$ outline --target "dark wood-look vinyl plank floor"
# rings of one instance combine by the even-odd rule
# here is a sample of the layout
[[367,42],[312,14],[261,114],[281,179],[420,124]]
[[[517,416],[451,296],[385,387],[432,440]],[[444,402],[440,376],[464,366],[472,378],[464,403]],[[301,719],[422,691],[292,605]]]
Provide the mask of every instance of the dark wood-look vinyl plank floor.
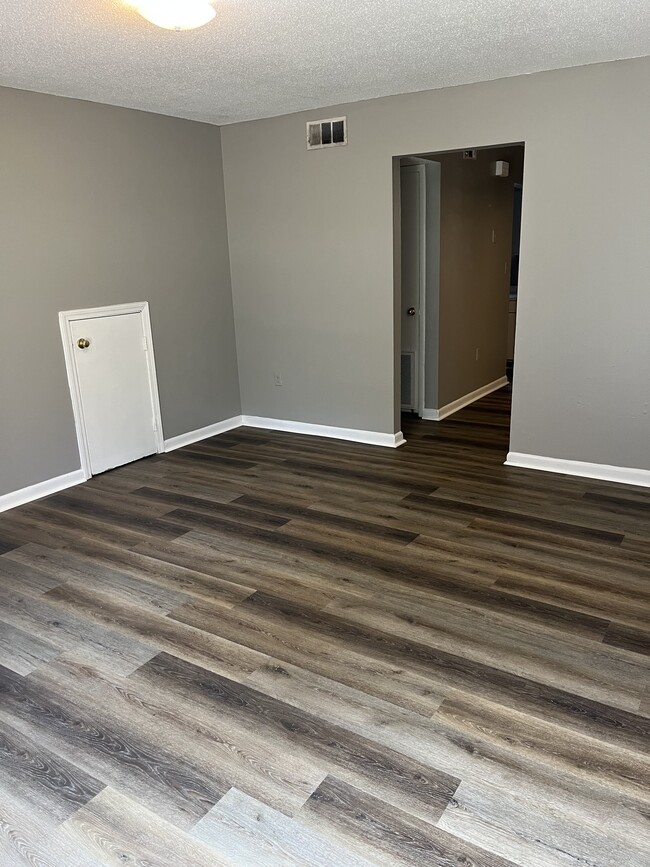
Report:
[[0,515],[0,866],[72,867],[136,864],[172,867],[646,867],[650,864],[650,490],[506,467],[511,393],[506,387],[439,423],[403,418],[406,445],[397,450],[245,428],[105,473],[81,486]]

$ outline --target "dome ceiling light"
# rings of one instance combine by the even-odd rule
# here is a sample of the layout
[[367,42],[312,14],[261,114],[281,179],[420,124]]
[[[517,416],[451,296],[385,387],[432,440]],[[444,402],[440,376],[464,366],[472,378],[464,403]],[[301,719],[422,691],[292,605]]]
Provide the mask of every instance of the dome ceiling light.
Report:
[[210,0],[136,0],[135,7],[141,16],[155,25],[169,30],[180,31],[190,30],[203,26],[211,21],[217,14]]

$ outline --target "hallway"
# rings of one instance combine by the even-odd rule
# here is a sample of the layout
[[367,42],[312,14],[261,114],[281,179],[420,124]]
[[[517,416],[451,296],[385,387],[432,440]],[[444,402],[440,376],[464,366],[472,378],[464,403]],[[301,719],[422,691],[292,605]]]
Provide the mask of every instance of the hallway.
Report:
[[148,862],[159,867],[246,867],[408,865],[419,867],[647,867],[650,859],[650,664],[650,490],[504,467],[509,431],[509,389],[501,390],[439,423],[404,418],[405,446],[396,450],[245,428],[100,475],[84,485],[0,515],[0,864],[38,864],[58,867]]

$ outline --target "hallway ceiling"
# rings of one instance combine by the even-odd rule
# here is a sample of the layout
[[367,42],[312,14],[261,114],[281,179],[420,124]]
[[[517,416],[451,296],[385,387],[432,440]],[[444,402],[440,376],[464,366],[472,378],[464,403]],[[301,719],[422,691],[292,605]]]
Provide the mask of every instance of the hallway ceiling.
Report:
[[216,0],[216,20],[199,30],[175,34],[152,26],[121,0],[2,0],[0,7],[0,84],[223,124],[381,96],[506,77],[538,71],[650,54],[650,21],[647,0],[479,0],[478,4],[461,0],[305,0]]

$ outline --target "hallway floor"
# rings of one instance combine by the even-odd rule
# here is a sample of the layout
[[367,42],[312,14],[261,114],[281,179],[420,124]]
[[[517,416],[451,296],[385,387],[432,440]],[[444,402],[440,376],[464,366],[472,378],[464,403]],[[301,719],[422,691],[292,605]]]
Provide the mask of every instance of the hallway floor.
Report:
[[160,867],[247,867],[409,865],[416,867],[647,867],[650,862],[650,490],[506,467],[510,391],[505,388],[442,422],[405,421],[406,446],[396,450],[246,428],[106,473],[85,484],[0,516],[0,864],[63,867],[133,864]]

